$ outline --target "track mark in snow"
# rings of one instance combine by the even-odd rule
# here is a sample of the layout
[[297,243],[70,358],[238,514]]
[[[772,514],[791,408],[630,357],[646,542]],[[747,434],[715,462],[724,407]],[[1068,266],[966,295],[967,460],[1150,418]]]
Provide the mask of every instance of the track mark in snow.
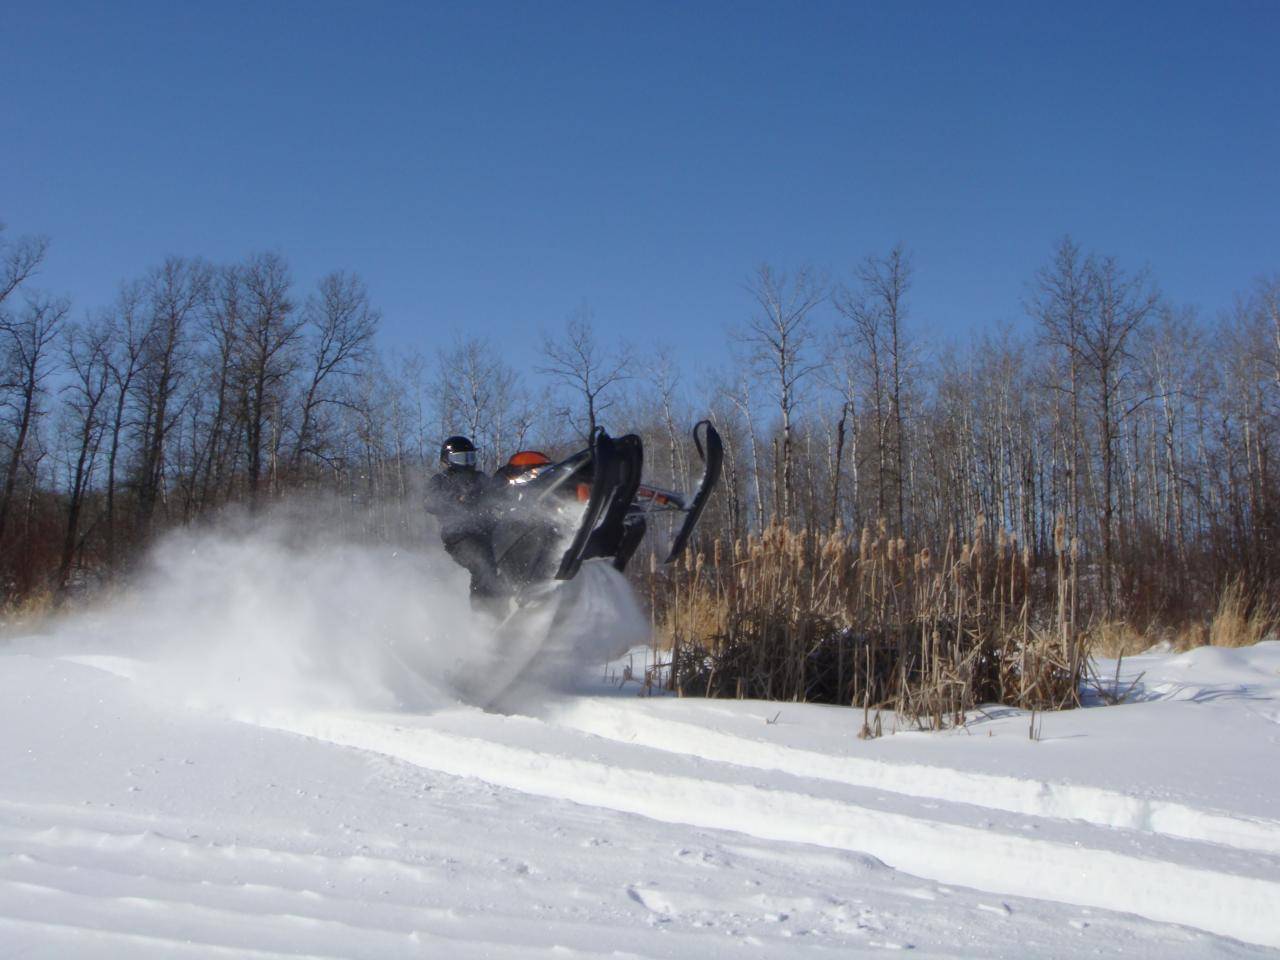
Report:
[[[11,937],[0,937],[0,942],[11,942],[23,933],[32,933],[43,950],[48,950],[47,956],[83,957],[90,956],[142,958],[154,956],[162,959],[190,957],[205,958],[209,957],[244,958],[250,960],[347,960],[346,955],[327,953],[268,950],[243,946],[233,948],[211,943],[198,943],[187,937],[163,937],[80,925],[67,921],[40,921],[0,917],[0,931],[9,930]],[[95,947],[104,948],[100,955]],[[60,941],[65,946],[56,950]]]
[[906,873],[1002,894],[1012,894],[1135,913],[1162,922],[1185,924],[1266,946],[1280,946],[1280,925],[1274,920],[1274,904],[1280,902],[1280,882],[1267,876],[1243,875],[1117,851],[1110,835],[1093,835],[1089,846],[1010,833],[783,790],[615,766],[597,760],[568,757],[430,729],[399,716],[290,713],[258,719],[262,725],[391,756],[425,768],[457,776],[477,778],[510,789],[699,827],[737,831],[766,839],[798,842],[867,853]]
[[[910,796],[963,803],[1037,817],[1080,820],[1097,825],[1220,844],[1270,854],[1280,854],[1280,821],[1205,810],[1174,802],[1142,798],[1095,787],[979,773],[941,767],[891,762],[810,751],[740,737],[702,726],[656,717],[598,700],[583,700],[551,717],[550,723],[613,740],[722,763],[859,786],[881,789]],[[1280,722],[1280,713],[1268,718]]]

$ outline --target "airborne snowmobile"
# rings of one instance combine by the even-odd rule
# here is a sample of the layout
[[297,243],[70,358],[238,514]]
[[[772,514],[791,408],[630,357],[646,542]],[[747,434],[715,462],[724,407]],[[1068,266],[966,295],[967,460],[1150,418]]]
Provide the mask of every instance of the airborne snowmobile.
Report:
[[485,607],[500,620],[493,628],[496,642],[451,680],[464,700],[486,709],[501,707],[524,682],[551,684],[588,656],[615,657],[646,637],[636,634],[637,622],[648,627],[621,575],[645,535],[650,517],[668,512],[682,518],[664,556],[668,563],[681,556],[718,481],[723,461],[722,441],[711,422],[703,420],[694,427],[693,436],[703,464],[703,476],[692,495],[663,490],[642,483],[643,449],[638,435],[613,437],[598,429],[588,448],[557,463],[534,451],[521,451],[499,472],[486,509],[496,571],[485,583],[507,596],[488,596]]
[[614,438],[599,428],[589,447],[557,463],[537,463],[508,476],[506,496],[499,495],[493,523],[493,546],[499,574],[512,590],[517,604],[524,604],[554,582],[574,579],[584,561],[601,558],[622,573],[645,535],[651,515],[674,512],[683,516],[664,558],[669,564],[682,554],[719,479],[723,460],[721,437],[710,422],[704,419],[695,426],[692,434],[703,465],[702,481],[691,495],[661,489],[642,483],[643,442],[634,434]]

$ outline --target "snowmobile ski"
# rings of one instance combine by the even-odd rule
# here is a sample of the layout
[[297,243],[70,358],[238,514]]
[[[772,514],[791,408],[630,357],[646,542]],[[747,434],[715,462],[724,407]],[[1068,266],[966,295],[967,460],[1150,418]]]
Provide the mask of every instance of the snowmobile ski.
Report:
[[601,516],[612,501],[618,482],[618,468],[614,441],[602,428],[593,436],[591,445],[592,477],[586,508],[573,539],[563,555],[555,575],[555,580],[567,580],[572,578],[580,568],[589,539],[596,528]]
[[723,444],[718,432],[709,420],[703,420],[696,424],[692,432],[696,447],[704,465],[703,476],[695,493],[685,509],[685,517],[673,541],[664,563],[670,563],[677,559],[684,550],[720,477],[723,463]]
[[612,438],[600,430],[594,447],[595,455],[591,487],[587,507],[573,541],[563,557],[556,579],[565,580],[575,576],[584,560],[596,558],[615,558],[626,533],[627,516],[639,485],[643,461],[643,447],[640,438],[634,435]]
[[602,518],[589,537],[583,551],[582,559],[613,558],[616,566],[621,547],[628,531],[628,517],[640,483],[643,464],[643,447],[641,439],[634,434],[614,439],[615,467],[614,487]]

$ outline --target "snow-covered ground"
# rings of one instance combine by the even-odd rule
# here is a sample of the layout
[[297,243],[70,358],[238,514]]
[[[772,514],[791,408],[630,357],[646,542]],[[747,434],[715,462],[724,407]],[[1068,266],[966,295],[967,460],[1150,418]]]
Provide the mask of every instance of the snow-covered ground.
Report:
[[[0,646],[0,957],[708,957],[872,954],[901,948],[936,957],[1265,956],[1280,945],[1280,643],[1131,658],[1122,672],[1136,683],[1126,704],[1043,716],[1034,742],[1027,714],[993,707],[962,730],[856,739],[862,714],[844,708],[636,696],[639,685],[607,683],[598,663],[579,681],[529,684],[497,714],[464,704],[444,681],[494,657],[483,632],[465,633],[462,581],[436,558],[391,558],[352,548],[323,548],[298,561],[284,546],[209,540],[172,545],[140,599]],[[423,577],[446,585],[422,594]]]

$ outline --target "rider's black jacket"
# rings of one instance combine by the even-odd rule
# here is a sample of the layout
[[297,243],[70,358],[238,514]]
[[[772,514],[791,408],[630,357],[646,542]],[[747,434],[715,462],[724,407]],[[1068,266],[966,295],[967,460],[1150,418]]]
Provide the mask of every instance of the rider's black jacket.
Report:
[[427,510],[438,517],[441,537],[446,547],[465,538],[478,536],[489,537],[492,528],[491,501],[495,485],[494,480],[479,470],[452,466],[430,478],[427,485],[425,504]]

